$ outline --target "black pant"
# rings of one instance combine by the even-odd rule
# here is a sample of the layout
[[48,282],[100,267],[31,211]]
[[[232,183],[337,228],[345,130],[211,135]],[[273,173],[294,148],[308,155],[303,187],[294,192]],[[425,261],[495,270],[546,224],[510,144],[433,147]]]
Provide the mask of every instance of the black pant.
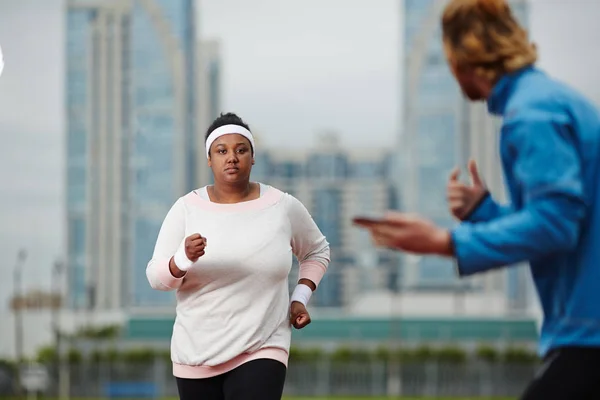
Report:
[[521,400],[600,400],[600,347],[564,347],[551,352],[545,359],[537,374],[521,398]]
[[201,379],[190,379],[176,378],[180,400],[280,400],[282,396],[287,369],[281,362],[269,359],[256,359],[248,362],[224,374],[209,378]]

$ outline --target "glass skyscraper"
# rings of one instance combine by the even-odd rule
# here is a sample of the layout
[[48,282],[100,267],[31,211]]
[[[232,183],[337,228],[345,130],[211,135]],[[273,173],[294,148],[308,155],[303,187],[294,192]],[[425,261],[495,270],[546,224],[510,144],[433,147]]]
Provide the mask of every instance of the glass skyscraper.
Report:
[[159,306],[174,301],[172,293],[163,293],[152,290],[145,280],[145,268],[151,256],[159,229],[167,212],[177,198],[196,187],[196,155],[197,149],[195,123],[195,55],[196,49],[194,4],[192,0],[165,0],[143,1],[134,1],[132,12],[132,28],[133,110],[135,125],[133,133],[132,171],[135,181],[132,192],[132,250],[131,271],[132,305],[136,307]]
[[197,164],[197,186],[203,186],[214,181],[211,169],[209,168],[204,160],[205,140],[206,131],[210,125],[219,115],[222,111],[221,107],[222,77],[222,64],[219,41],[214,40],[207,40],[201,42],[198,47],[199,63],[200,72],[199,76],[198,95],[199,109],[198,113],[199,117],[199,126],[198,145],[201,152],[200,160]]
[[[405,48],[404,69],[404,93],[405,117],[402,141],[403,174],[402,191],[402,205],[410,210],[427,216],[440,225],[450,227],[453,222],[447,210],[445,199],[445,191],[448,175],[457,162],[456,147],[460,108],[462,100],[459,89],[452,76],[444,58],[439,20],[444,1],[428,0],[405,0],[404,44]],[[456,275],[450,261],[434,257],[424,257],[406,264],[405,285],[409,287],[453,285],[456,281]]]
[[157,234],[166,213],[177,197],[196,186],[196,77],[196,48],[194,0],[139,0],[90,2],[82,0],[68,0],[66,34],[67,182],[68,251],[70,278],[70,299],[73,306],[109,309],[130,306],[157,306],[173,302],[172,295],[152,291],[145,280],[145,267],[152,253]]

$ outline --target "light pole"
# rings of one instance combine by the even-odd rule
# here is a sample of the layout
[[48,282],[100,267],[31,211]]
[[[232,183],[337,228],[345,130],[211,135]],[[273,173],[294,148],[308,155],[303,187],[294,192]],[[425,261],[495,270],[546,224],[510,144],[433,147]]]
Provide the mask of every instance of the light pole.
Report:
[[52,301],[51,308],[52,331],[54,335],[55,349],[57,357],[56,361],[57,363],[59,379],[59,399],[63,400],[69,398],[69,367],[65,360],[62,342],[63,344],[59,321],[60,316],[58,312],[62,309],[63,295],[64,292],[59,285],[60,278],[65,271],[66,264],[58,260],[53,265],[51,280]]
[[59,310],[62,299],[60,295],[60,289],[58,286],[58,282],[61,275],[63,273],[64,265],[61,261],[56,261],[53,266],[51,278],[51,292],[52,296],[51,313],[51,317],[52,331],[54,336],[55,348],[60,360],[60,332],[58,320],[59,316],[58,314]]
[[20,372],[21,362],[23,358],[23,327],[22,312],[21,310],[24,304],[20,304],[23,296],[22,283],[22,271],[24,263],[27,257],[27,253],[25,249],[20,249],[17,255],[17,260],[13,272],[13,310],[15,318],[14,329],[14,335],[17,369],[17,379],[16,384],[17,394],[21,395],[21,383]]

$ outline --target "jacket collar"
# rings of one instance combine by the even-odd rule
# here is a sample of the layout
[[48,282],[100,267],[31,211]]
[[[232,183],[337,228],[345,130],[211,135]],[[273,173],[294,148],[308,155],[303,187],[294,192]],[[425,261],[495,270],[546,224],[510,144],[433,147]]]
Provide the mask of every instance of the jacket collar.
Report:
[[504,115],[508,101],[514,89],[516,84],[522,76],[534,72],[536,68],[533,66],[529,66],[505,75],[499,80],[493,88],[491,93],[487,101],[488,110],[491,114],[498,115]]

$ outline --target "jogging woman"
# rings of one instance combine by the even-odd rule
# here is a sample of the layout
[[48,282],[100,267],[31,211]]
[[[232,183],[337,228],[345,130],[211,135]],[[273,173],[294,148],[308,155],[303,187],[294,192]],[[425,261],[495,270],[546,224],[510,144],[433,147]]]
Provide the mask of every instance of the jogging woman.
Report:
[[[282,395],[286,373],[292,325],[299,330],[311,322],[306,306],[329,265],[329,244],[302,203],[292,196],[265,184],[250,181],[254,161],[255,143],[249,128],[236,114],[227,113],[217,118],[208,129],[206,136],[206,156],[214,177],[214,184],[193,191],[178,199],[167,214],[158,236],[153,256],[147,267],[147,278],[154,289],[166,291],[176,290],[177,304],[171,347],[174,374],[181,400],[279,400]],[[294,255],[299,261],[299,281],[291,296],[288,290],[288,279]]]

